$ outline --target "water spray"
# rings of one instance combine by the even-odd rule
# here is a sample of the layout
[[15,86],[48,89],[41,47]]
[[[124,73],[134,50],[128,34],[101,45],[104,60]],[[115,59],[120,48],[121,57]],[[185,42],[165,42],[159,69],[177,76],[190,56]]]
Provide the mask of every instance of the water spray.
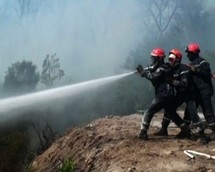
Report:
[[47,103],[54,102],[58,103],[60,99],[64,99],[72,96],[77,95],[86,91],[97,88],[101,86],[120,79],[135,73],[136,72],[129,72],[127,73],[121,74],[113,76],[97,79],[83,82],[66,86],[61,87],[52,89],[24,95],[15,97],[8,98],[0,100],[0,122],[4,119],[8,119],[10,117],[18,114],[22,114],[23,112],[37,108],[41,106],[43,106]]

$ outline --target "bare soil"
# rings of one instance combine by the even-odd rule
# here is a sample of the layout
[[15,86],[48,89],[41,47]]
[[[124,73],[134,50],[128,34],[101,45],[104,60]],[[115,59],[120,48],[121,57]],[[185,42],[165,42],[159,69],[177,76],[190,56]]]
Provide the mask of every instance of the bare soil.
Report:
[[154,136],[153,133],[158,131],[162,115],[158,114],[154,117],[149,131],[149,140],[145,141],[137,139],[140,129],[141,115],[134,114],[127,116],[120,117],[118,116],[111,116],[93,121],[85,127],[73,128],[69,130],[55,142],[41,155],[35,158],[35,159],[32,163],[33,171],[40,172],[57,172],[64,161],[69,158],[75,161],[75,171],[91,172],[125,172],[170,171],[180,171],[189,172],[193,171],[198,172],[211,172],[215,171],[215,159],[207,159],[206,157],[196,156],[193,160],[183,153],[184,150],[193,150],[213,155],[215,155],[215,141],[211,142],[207,145],[202,145],[199,141],[183,140],[178,140],[173,137],[180,131],[173,124],[169,128],[169,136],[163,137]]

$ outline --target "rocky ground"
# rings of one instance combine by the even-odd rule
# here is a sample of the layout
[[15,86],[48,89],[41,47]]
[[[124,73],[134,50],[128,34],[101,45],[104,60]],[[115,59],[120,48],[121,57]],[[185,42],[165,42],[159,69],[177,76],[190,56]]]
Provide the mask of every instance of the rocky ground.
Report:
[[173,138],[180,130],[173,125],[171,125],[169,129],[169,137],[163,137],[153,136],[153,133],[157,131],[160,124],[160,119],[163,115],[156,114],[149,131],[149,141],[143,141],[137,138],[140,126],[141,116],[137,114],[122,117],[116,116],[111,116],[93,121],[86,126],[78,128],[73,128],[69,130],[61,137],[47,150],[33,161],[32,165],[33,171],[40,172],[57,172],[62,165],[63,162],[69,158],[75,161],[75,171],[91,172],[128,172],[167,171],[183,171],[187,172],[191,171],[200,172],[210,172],[215,171],[215,159],[211,159],[201,156],[196,156],[193,160],[183,153],[184,150],[193,150],[213,155],[215,155],[215,141],[211,142],[207,145],[202,145],[199,141],[183,140],[177,140]]

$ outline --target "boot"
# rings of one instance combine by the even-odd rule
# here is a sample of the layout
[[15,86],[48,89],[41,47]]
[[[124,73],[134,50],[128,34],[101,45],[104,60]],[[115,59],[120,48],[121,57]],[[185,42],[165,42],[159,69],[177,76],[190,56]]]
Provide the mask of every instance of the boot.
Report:
[[215,130],[213,131],[212,132],[212,133],[210,137],[211,141],[215,141]]
[[162,126],[160,130],[157,132],[153,134],[156,136],[168,136],[168,130],[167,129],[170,123],[170,119],[164,117],[162,122]]
[[168,133],[167,128],[162,128],[164,127],[160,128],[161,129],[157,132],[153,134],[156,136],[168,136]]
[[184,123],[180,126],[181,132],[180,130],[179,134],[178,134],[174,137],[177,139],[185,139],[186,138],[191,139],[191,131],[189,126]]
[[140,133],[138,137],[140,138],[138,139],[144,140],[148,140],[148,138],[147,131],[142,129],[141,129]]
[[185,120],[184,118],[184,123],[189,126],[190,126],[191,122],[190,120]]
[[191,139],[194,140],[200,139],[200,142],[203,144],[209,144],[207,143],[211,141],[210,137],[207,137],[204,132],[204,127],[202,123],[193,123],[195,124],[191,125],[191,133],[192,131]]
[[205,135],[204,130],[199,133],[200,142],[205,145],[209,143],[211,140],[211,138]]
[[191,123],[191,121],[189,113],[187,106],[184,112],[184,118],[183,119],[184,123],[186,123],[189,127]]
[[215,123],[211,123],[213,124],[209,124],[209,126],[212,131],[212,133],[210,137],[212,141],[215,141]]

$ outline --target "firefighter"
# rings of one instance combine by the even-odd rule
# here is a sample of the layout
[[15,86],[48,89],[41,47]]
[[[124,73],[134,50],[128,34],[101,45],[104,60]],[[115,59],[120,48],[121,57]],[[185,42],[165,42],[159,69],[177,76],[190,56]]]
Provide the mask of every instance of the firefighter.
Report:
[[[200,137],[203,143],[207,143],[209,139],[205,136],[204,132],[204,128],[200,119],[198,115],[195,103],[193,88],[191,82],[191,74],[188,66],[184,64],[181,63],[182,57],[182,56],[181,52],[177,49],[172,49],[169,53],[169,63],[171,67],[171,77],[169,82],[171,82],[176,90],[176,95],[173,99],[169,105],[171,110],[167,113],[165,112],[163,117],[162,126],[159,132],[154,134],[157,135],[168,135],[167,128],[170,122],[171,116],[172,114],[177,113],[176,111],[179,106],[181,106],[185,101],[190,118],[192,122],[192,132],[196,137]],[[184,134],[185,133],[181,132],[175,137],[178,138],[184,138]]]
[[[169,78],[170,74],[170,66],[164,62],[165,54],[164,50],[161,48],[156,48],[152,50],[151,55],[152,64],[148,67],[144,69],[141,65],[138,65],[136,69],[140,74],[143,77],[151,81],[155,89],[155,97],[145,112],[142,118],[141,130],[139,136],[139,138],[144,140],[148,140],[148,135],[147,133],[151,120],[155,113],[159,111],[164,108],[168,113],[168,107],[170,106],[166,106],[171,102],[172,97],[174,97],[174,89],[172,84],[167,83],[167,78]],[[189,128],[177,114],[174,114],[172,118],[173,122],[175,122],[177,126],[179,126],[186,137],[190,137],[190,130]]]
[[211,100],[212,94],[213,96],[213,87],[212,82],[210,65],[204,58],[200,57],[199,52],[200,54],[200,46],[196,43],[191,43],[189,44],[188,44],[185,50],[185,51],[190,62],[189,66],[192,74],[192,80],[194,87],[196,99],[196,104],[197,108],[200,105],[202,109],[203,114],[208,124],[212,131],[211,139],[215,141],[215,117],[213,108]]

